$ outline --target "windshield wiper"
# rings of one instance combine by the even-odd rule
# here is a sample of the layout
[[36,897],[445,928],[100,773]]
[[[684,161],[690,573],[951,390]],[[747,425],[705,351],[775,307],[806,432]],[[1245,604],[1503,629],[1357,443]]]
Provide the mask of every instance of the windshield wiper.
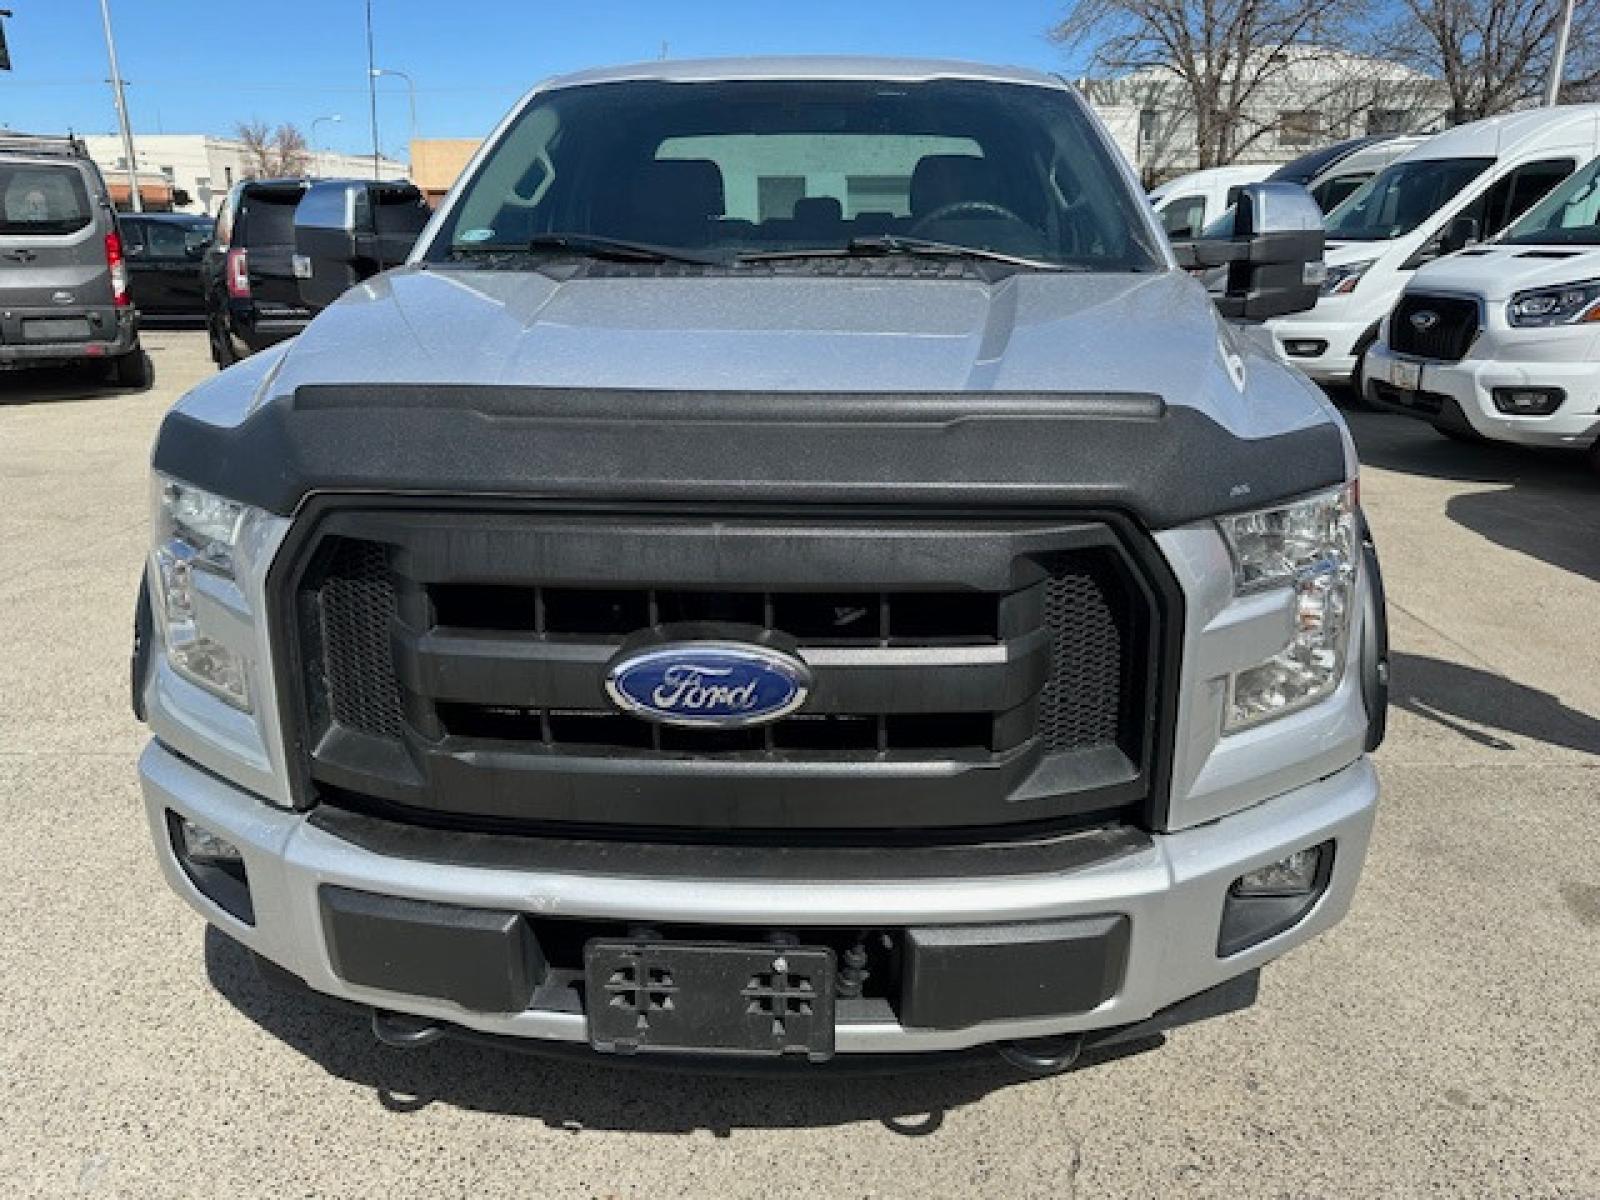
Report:
[[737,255],[735,262],[765,262],[816,258],[879,257],[899,254],[917,256],[970,259],[996,262],[1043,271],[1081,271],[1090,269],[1081,265],[1052,262],[985,249],[927,239],[891,234],[854,237],[845,246],[818,248],[753,252]]
[[706,266],[725,265],[725,260],[716,257],[697,255],[671,248],[579,232],[552,232],[537,234],[519,244],[489,243],[453,246],[452,251],[457,254],[486,255],[548,251],[565,251],[585,257],[621,262],[655,263],[672,262]]

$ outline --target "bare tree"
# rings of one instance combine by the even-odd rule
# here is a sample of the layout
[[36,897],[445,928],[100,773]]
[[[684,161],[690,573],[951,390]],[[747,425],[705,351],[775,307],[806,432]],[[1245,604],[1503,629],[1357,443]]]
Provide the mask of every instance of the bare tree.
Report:
[[[1565,0],[1400,0],[1401,15],[1380,37],[1387,53],[1441,78],[1448,92],[1450,124],[1475,120],[1526,105],[1541,95],[1549,69]],[[1564,100],[1592,95],[1600,81],[1600,0],[1577,0]]]
[[236,125],[235,132],[238,139],[244,144],[251,174],[258,179],[305,175],[309,170],[313,161],[306,136],[293,124],[280,124],[273,130],[264,122],[258,119]]
[[1054,39],[1070,47],[1092,46],[1095,69],[1107,72],[1165,71],[1176,86],[1178,101],[1193,114],[1196,157],[1201,168],[1226,164],[1273,126],[1255,116],[1259,96],[1305,78],[1308,61],[1320,53],[1330,66],[1315,95],[1299,94],[1295,107],[1303,110],[1350,90],[1350,79],[1339,77],[1344,66],[1361,61],[1355,55],[1322,48],[1354,46],[1368,0],[1076,0],[1065,19],[1050,32]]

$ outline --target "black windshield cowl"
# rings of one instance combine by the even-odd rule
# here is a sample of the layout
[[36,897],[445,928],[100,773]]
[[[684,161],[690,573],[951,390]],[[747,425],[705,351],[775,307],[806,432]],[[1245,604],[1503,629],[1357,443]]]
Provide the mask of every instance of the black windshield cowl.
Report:
[[727,258],[708,255],[698,255],[677,249],[584,233],[541,233],[516,246],[490,242],[477,245],[457,245],[452,251],[462,257],[507,255],[512,254],[567,253],[581,257],[618,262],[658,263],[671,262],[707,266],[725,265]]
[[853,238],[845,246],[751,252],[737,255],[736,262],[753,263],[812,258],[867,257],[902,255],[972,259],[1006,264],[1026,269],[1056,272],[1089,269],[1071,264],[1044,261],[987,249],[900,235],[886,234]]

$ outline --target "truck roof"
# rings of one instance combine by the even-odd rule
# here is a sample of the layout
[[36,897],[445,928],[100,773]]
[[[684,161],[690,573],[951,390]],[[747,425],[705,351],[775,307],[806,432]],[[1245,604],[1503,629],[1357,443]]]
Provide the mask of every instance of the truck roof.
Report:
[[953,60],[852,56],[760,56],[648,61],[586,70],[555,77],[543,86],[554,88],[626,81],[702,82],[717,80],[886,80],[912,82],[940,79],[978,80],[1059,88],[1066,86],[1060,77],[1035,69],[989,65]]
[[1600,117],[1600,104],[1590,103],[1531,109],[1490,117],[1449,129],[1430,138],[1404,155],[1405,160],[1488,157],[1501,158],[1509,154],[1531,152],[1548,146],[1565,147],[1574,142],[1594,138]]

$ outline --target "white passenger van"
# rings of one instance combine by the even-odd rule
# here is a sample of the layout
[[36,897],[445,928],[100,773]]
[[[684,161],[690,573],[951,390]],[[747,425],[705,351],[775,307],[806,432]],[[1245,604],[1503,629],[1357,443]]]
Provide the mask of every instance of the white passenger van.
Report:
[[1362,360],[1378,334],[1379,326],[1418,267],[1434,259],[1490,237],[1526,211],[1577,168],[1600,153],[1600,105],[1575,105],[1513,113],[1461,126],[1431,138],[1389,166],[1328,216],[1327,276],[1321,299],[1313,311],[1271,321],[1268,328],[1280,356],[1320,382],[1343,383],[1360,378]]
[[1449,436],[1492,439],[1544,447],[1586,448],[1600,469],[1600,201],[1600,159],[1595,159],[1537,205],[1493,244],[1469,249],[1421,268],[1410,282],[1368,356],[1366,389],[1372,402],[1424,419]]
[[1235,203],[1242,187],[1267,179],[1282,164],[1265,163],[1216,167],[1190,173],[1164,183],[1149,192],[1148,197],[1163,227],[1171,238],[1193,237]]

